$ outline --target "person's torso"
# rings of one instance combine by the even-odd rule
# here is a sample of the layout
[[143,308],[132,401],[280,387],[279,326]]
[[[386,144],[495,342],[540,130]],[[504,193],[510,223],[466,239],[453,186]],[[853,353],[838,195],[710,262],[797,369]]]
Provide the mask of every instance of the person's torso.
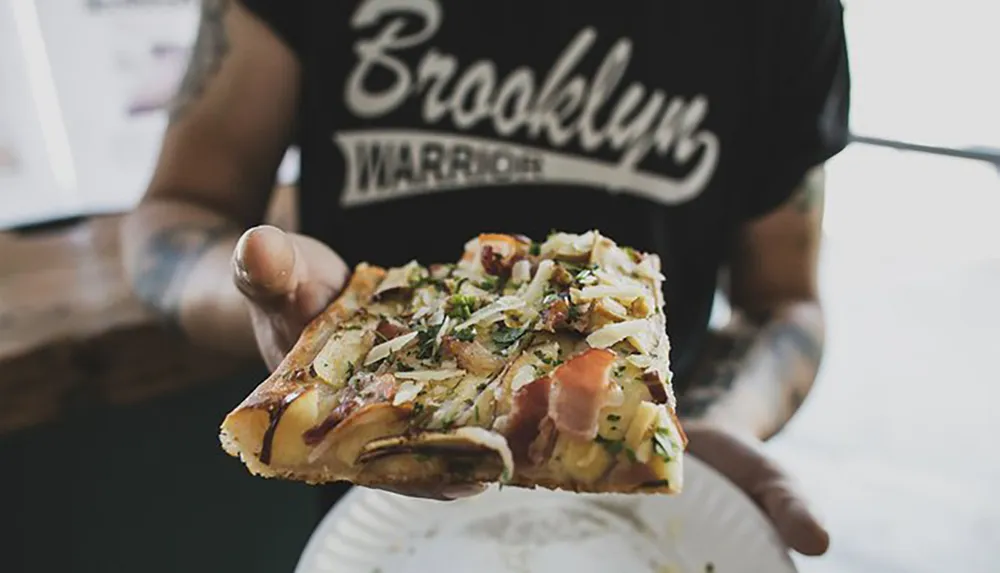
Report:
[[301,151],[301,219],[304,231],[328,243],[351,264],[366,260],[381,265],[456,260],[465,241],[482,232],[522,233],[540,241],[553,229],[580,233],[595,228],[620,243],[661,254],[667,279],[666,298],[675,362],[693,348],[706,326],[716,287],[716,277],[735,225],[734,205],[751,177],[759,54],[753,2],[654,0],[630,3],[562,1],[372,0],[359,2],[321,1],[307,3],[302,44],[303,90],[298,141]]

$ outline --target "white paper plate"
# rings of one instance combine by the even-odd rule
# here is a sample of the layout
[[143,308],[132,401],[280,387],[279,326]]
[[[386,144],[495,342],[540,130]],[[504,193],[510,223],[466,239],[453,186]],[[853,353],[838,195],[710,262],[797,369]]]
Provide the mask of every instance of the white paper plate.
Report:
[[677,496],[637,495],[598,495],[511,488],[493,489],[473,498],[451,502],[420,500],[363,488],[355,488],[333,508],[313,534],[297,566],[295,573],[704,573],[711,563],[716,573],[794,573],[796,569],[768,521],[743,493],[714,471],[690,455],[685,460],[685,489]]

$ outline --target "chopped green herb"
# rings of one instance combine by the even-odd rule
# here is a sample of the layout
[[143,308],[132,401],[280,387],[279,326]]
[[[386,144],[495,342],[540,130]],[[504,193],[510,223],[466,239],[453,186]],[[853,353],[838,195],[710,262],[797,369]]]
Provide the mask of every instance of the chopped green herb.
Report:
[[454,331],[453,335],[457,340],[465,342],[469,342],[475,339],[475,327],[469,327],[459,330]]
[[635,451],[629,447],[625,447],[624,449],[627,456],[630,462],[635,463],[637,462]]
[[581,316],[581,310],[576,306],[570,305],[568,309],[567,316],[567,320],[571,322],[578,320]]
[[543,297],[541,301],[541,305],[546,307],[559,300],[560,296],[556,293],[552,292],[547,294]]
[[658,428],[653,436],[653,450],[655,454],[660,456],[666,461],[671,461],[672,459],[673,445],[668,432],[665,428]]
[[480,421],[479,406],[477,402],[474,407],[474,422],[479,423]]
[[418,348],[417,357],[421,359],[428,359],[433,357],[435,353],[435,342],[437,334],[441,327],[440,325],[430,326],[417,332]]
[[616,455],[623,450],[625,446],[623,441],[619,440],[610,440],[599,435],[595,439],[595,441],[603,446],[607,451],[613,455]]
[[468,295],[454,294],[448,300],[448,305],[447,316],[455,319],[464,320],[469,318],[474,311],[478,301],[475,297]]
[[585,268],[577,273],[574,278],[575,282],[581,285],[587,285],[592,284],[597,282],[597,277],[595,274],[593,269],[589,268]]
[[484,382],[477,385],[477,391],[480,392],[484,391],[487,387],[488,385],[489,384]]
[[477,285],[482,289],[487,291],[494,292],[498,291],[500,286],[500,281],[495,277],[487,276]]
[[558,361],[547,356],[540,350],[536,350],[533,355],[545,364],[552,366]]
[[414,402],[412,409],[412,416],[415,417],[419,416],[423,412],[424,408],[423,404],[418,402]]
[[616,414],[610,414],[607,416],[607,420],[613,422],[621,420],[621,416]]
[[354,375],[355,371],[355,367],[354,363],[349,361],[350,362],[347,362],[346,374],[348,378],[352,377]]
[[532,242],[529,250],[529,254],[533,256],[539,256],[541,251],[541,244],[536,242]]
[[501,348],[507,348],[513,344],[524,335],[527,329],[525,328],[508,327],[501,322],[497,324],[497,328],[493,332],[492,337],[493,341]]
[[411,278],[409,282],[410,286],[415,289],[423,286],[430,285],[439,290],[446,290],[446,286],[443,280],[431,277],[432,276],[417,276]]

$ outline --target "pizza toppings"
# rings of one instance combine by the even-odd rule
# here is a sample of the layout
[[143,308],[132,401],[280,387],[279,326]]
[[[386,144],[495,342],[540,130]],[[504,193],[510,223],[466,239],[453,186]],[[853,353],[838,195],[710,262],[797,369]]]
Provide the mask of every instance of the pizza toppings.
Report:
[[489,350],[476,340],[472,339],[465,341],[461,340],[457,337],[444,337],[442,346],[446,354],[455,358],[457,363],[460,367],[477,374],[488,374],[496,371],[504,365],[504,361]]
[[595,348],[608,348],[623,340],[627,340],[636,350],[642,353],[647,353],[656,345],[658,336],[653,330],[651,321],[643,319],[635,319],[608,325],[596,330],[585,339],[589,345]]
[[583,439],[592,440],[597,436],[598,415],[606,400],[609,391],[610,373],[615,360],[615,354],[607,350],[591,348],[578,355],[556,368],[552,375],[553,382],[549,406],[549,415],[560,432]]
[[547,419],[549,411],[549,397],[551,389],[551,378],[543,377],[534,380],[518,388],[513,394],[513,408],[506,422],[504,432],[514,454],[515,460],[522,461],[529,458],[529,448],[539,435],[542,422]]
[[375,290],[374,295],[377,298],[383,294],[397,289],[410,288],[412,284],[417,281],[422,274],[422,270],[419,264],[415,261],[411,261],[404,266],[389,270],[377,289]]
[[418,338],[419,332],[410,332],[374,346],[366,356],[363,365],[368,366],[386,358],[391,354],[399,351]]
[[336,386],[342,383],[353,374],[355,367],[362,359],[372,346],[376,336],[370,331],[358,329],[338,332],[329,339],[312,363],[312,368],[318,378],[328,384]]
[[[308,385],[317,380],[319,422],[309,422],[302,437],[310,463],[332,463],[333,458],[362,465],[393,455],[464,456],[492,464],[507,477],[539,474],[582,487],[612,478],[675,483],[679,469],[675,462],[685,442],[672,411],[673,405],[658,258],[619,246],[595,232],[578,235],[554,233],[542,244],[512,235],[484,234],[469,242],[460,263],[424,267],[414,261],[387,271],[358,310],[343,319],[310,362],[299,366],[295,384]],[[331,446],[338,432],[361,432],[346,445]],[[372,420],[391,420],[392,428],[355,428]]]

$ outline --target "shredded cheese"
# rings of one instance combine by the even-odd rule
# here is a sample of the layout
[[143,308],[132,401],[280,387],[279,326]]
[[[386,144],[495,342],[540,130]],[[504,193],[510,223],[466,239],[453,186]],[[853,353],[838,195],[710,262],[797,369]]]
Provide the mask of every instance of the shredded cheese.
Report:
[[377,345],[372,348],[367,355],[364,362],[364,366],[367,366],[385,358],[391,354],[400,350],[418,337],[418,332],[414,331],[397,337]]
[[536,273],[531,282],[521,297],[525,304],[533,304],[543,297],[546,288],[552,276],[555,266],[554,261],[546,259],[540,262]]
[[531,262],[525,259],[515,262],[511,270],[511,279],[513,283],[518,284],[528,281],[531,276]]
[[512,453],[506,439],[500,434],[478,427],[462,427],[454,431],[455,435],[494,451],[499,455],[503,464],[504,468],[499,481],[503,483],[509,482],[514,475],[515,466]]
[[570,296],[575,295],[574,303],[586,302],[605,297],[615,299],[621,301],[630,301],[642,297],[646,295],[646,291],[640,287],[629,287],[606,285],[599,285],[595,286],[587,286],[582,289],[572,291]]
[[471,326],[476,325],[491,319],[497,319],[501,317],[504,312],[521,308],[525,305],[525,301],[520,298],[512,296],[505,296],[498,299],[492,303],[475,312],[467,319],[455,327],[454,330],[463,330]]
[[536,376],[536,371],[534,366],[530,364],[525,364],[518,369],[511,381],[511,391],[516,392],[523,387],[535,380]]
[[390,269],[387,273],[374,293],[376,297],[387,291],[399,288],[404,288],[409,286],[411,277],[420,270],[420,264],[416,261],[411,261],[403,266]]
[[458,369],[450,369],[448,370],[427,370],[419,371],[397,372],[394,375],[396,378],[423,382],[430,381],[438,381],[451,379],[465,375],[466,371]]
[[398,406],[415,400],[424,387],[426,385],[422,382],[403,381],[397,389],[393,401],[393,406]]
[[652,323],[647,319],[638,319],[611,324],[597,330],[587,337],[586,341],[592,348],[607,348],[625,339],[636,348],[639,352],[648,353],[655,347],[657,341],[652,329]]

